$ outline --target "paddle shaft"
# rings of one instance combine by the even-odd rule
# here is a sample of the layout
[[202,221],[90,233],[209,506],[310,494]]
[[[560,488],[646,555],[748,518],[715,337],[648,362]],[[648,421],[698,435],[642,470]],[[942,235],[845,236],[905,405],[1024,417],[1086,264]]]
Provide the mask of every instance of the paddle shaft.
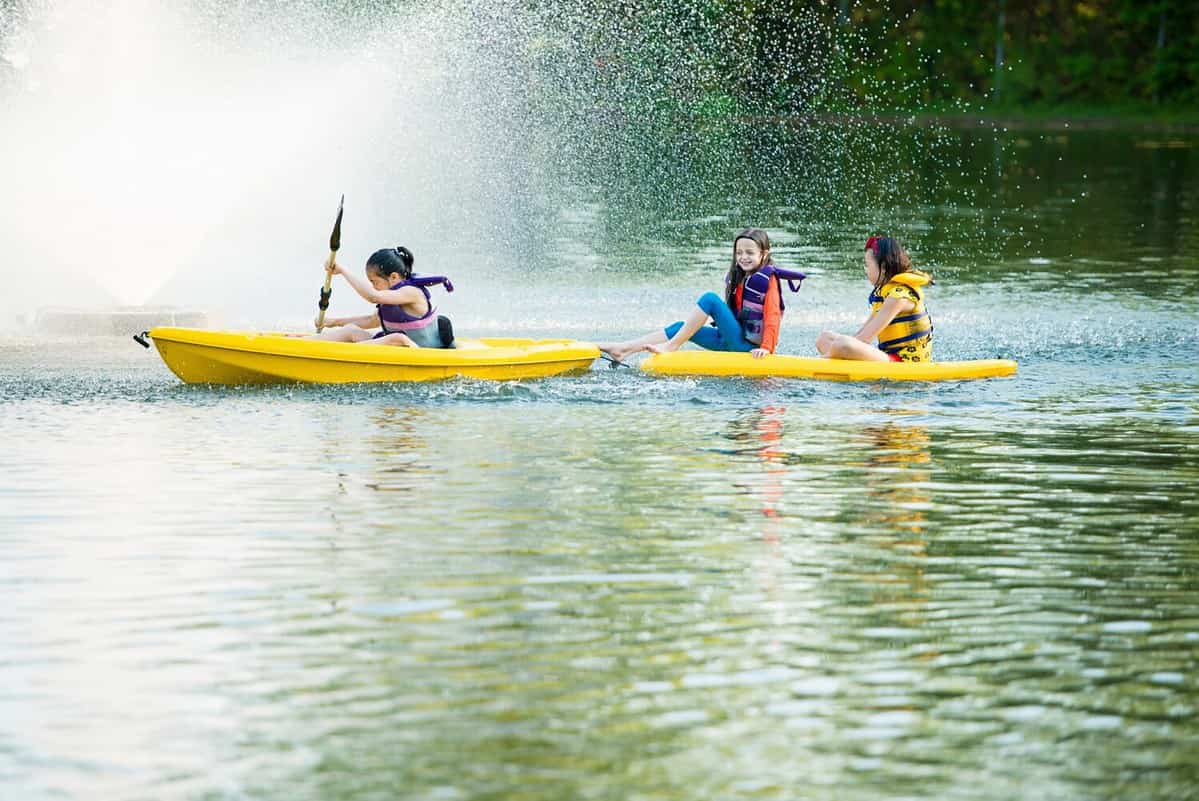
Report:
[[330,253],[325,264],[326,275],[318,303],[319,311],[315,329],[318,333],[323,329],[325,317],[331,295],[332,270],[340,244],[340,233],[344,204],[344,195],[342,195],[336,219],[330,238]]
[[326,276],[323,286],[320,293],[320,298],[318,302],[319,311],[316,323],[316,330],[318,333],[322,331],[325,317],[331,295],[332,267],[335,262],[336,250],[332,250],[325,264]]

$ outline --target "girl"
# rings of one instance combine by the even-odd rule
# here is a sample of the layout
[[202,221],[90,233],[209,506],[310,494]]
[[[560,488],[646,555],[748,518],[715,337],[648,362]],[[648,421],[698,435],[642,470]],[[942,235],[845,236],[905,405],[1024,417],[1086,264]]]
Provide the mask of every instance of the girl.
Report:
[[[819,336],[815,345],[822,355],[830,358],[883,361],[931,361],[932,323],[924,303],[924,286],[933,283],[930,274],[913,269],[907,252],[894,237],[872,237],[867,240],[864,257],[865,275],[874,287],[868,299],[873,311],[858,332],[852,337],[825,330]],[[877,349],[869,344],[876,336],[878,340]]]
[[[750,228],[736,234],[733,245],[733,259],[726,277],[726,291],[724,299],[709,291],[698,299],[697,306],[686,319],[636,339],[618,343],[598,344],[599,349],[618,363],[631,354],[646,350],[661,353],[677,350],[689,340],[708,350],[749,352],[755,359],[774,352],[777,344],[783,306],[779,279],[786,278],[792,291],[798,291],[803,274],[778,268],[772,263],[769,236],[762,229]],[[709,318],[713,321],[714,328],[704,327]]]
[[[363,299],[376,304],[376,313],[357,317],[325,318],[324,327],[330,329],[305,338],[350,342],[363,342],[417,348],[449,348],[453,342],[452,327],[448,318],[436,315],[427,286],[443,284],[447,292],[453,292],[451,281],[443,276],[413,276],[414,255],[403,246],[378,250],[366,262],[366,280],[350,273],[337,262],[329,268],[333,273],[340,274]],[[372,334],[367,328],[381,327],[380,332]]]

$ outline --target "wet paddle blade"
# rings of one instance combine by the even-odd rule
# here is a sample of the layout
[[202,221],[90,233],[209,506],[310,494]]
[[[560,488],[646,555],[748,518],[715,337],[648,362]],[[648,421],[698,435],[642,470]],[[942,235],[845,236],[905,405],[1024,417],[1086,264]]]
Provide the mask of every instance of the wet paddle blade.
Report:
[[326,273],[323,287],[320,291],[318,303],[319,312],[315,324],[318,334],[322,329],[331,294],[332,268],[335,262],[335,255],[340,246],[341,226],[344,207],[344,193],[340,199],[338,212],[330,238],[330,253],[326,263]]
[[344,204],[344,195],[342,195],[336,219],[330,238],[330,250],[335,251],[339,250],[340,244],[341,226]]

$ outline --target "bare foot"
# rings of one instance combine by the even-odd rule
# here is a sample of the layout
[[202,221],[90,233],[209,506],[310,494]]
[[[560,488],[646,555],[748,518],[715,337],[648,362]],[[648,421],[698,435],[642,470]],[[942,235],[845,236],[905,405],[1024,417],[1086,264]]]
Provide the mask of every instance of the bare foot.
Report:
[[598,349],[603,353],[607,354],[614,361],[621,362],[628,356],[641,350],[636,347],[626,345],[622,343],[615,344],[597,344]]
[[654,344],[645,346],[645,350],[655,354],[660,354],[672,352],[678,350],[679,346],[669,342]]

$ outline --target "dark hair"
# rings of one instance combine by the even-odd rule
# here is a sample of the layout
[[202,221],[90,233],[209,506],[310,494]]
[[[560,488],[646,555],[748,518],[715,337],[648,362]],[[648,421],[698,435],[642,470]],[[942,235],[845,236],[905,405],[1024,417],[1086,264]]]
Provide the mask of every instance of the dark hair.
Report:
[[367,260],[366,267],[385,279],[393,273],[397,273],[404,279],[410,278],[415,260],[413,254],[406,248],[402,246],[387,248],[375,251]]
[[873,255],[879,267],[879,279],[874,289],[879,289],[888,282],[896,275],[911,270],[912,264],[909,255],[896,238],[892,237],[872,237],[867,240],[866,247]]
[[748,239],[755,242],[765,254],[764,264],[774,264],[770,252],[770,241],[766,232],[758,228],[747,228],[737,234],[733,241],[734,254],[729,270],[726,276],[726,302],[732,309],[735,303],[736,291],[745,278],[746,272],[738,265],[735,253],[737,240]]

